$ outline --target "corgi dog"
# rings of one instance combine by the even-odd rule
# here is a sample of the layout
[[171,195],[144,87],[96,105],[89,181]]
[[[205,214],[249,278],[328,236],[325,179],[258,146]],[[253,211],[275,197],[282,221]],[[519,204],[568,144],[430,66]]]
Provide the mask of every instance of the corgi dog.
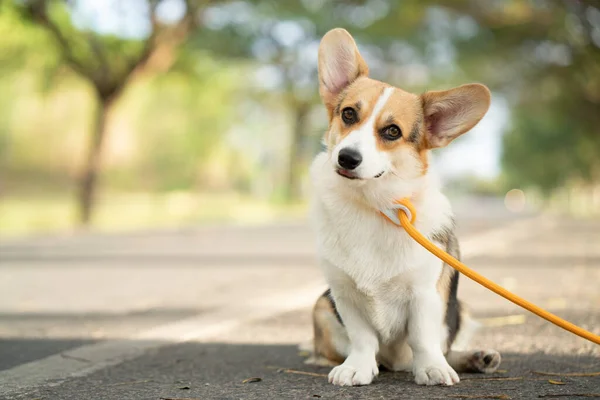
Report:
[[328,375],[329,382],[341,386],[368,385],[378,374],[380,364],[392,371],[412,371],[416,383],[422,385],[452,385],[459,382],[458,372],[494,372],[500,364],[500,354],[494,350],[463,351],[477,324],[469,318],[464,306],[457,299],[458,273],[422,247],[403,230],[380,214],[391,209],[398,199],[409,198],[417,211],[415,227],[438,246],[459,259],[459,253],[451,207],[428,167],[430,150],[444,146],[476,125],[486,113],[490,104],[490,91],[482,84],[470,84],[443,91],[433,91],[417,95],[370,78],[368,68],[351,36],[346,30],[337,28],[328,32],[321,41],[318,54],[319,91],[329,117],[329,127],[323,139],[327,150],[316,156],[309,171],[312,187],[311,218],[316,231],[319,262],[330,288],[317,301],[313,310],[314,332],[314,353],[309,362],[321,365],[336,365]]

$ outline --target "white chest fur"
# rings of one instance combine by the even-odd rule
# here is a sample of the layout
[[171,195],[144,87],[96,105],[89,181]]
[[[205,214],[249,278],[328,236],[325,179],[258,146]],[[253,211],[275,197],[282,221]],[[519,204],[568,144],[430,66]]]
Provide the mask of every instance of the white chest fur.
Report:
[[[401,228],[389,222],[376,211],[386,203],[391,205],[395,199],[405,196],[419,184],[424,196],[417,206],[417,228],[426,235],[450,222],[451,215],[448,202],[436,187],[430,187],[427,182],[415,182],[394,186],[393,182],[369,182],[373,185],[386,185],[383,191],[378,187],[365,187],[360,183],[351,182],[335,174],[324,153],[316,158],[311,169],[311,175],[314,186],[312,209],[313,224],[316,229],[318,252],[325,275],[330,285],[347,290],[355,290],[370,300],[364,304],[364,313],[383,337],[393,336],[395,330],[404,325],[405,315],[402,311],[416,292],[434,290],[442,268],[442,262],[419,245]],[[368,197],[374,193],[374,200]],[[378,204],[370,206],[371,201]]]

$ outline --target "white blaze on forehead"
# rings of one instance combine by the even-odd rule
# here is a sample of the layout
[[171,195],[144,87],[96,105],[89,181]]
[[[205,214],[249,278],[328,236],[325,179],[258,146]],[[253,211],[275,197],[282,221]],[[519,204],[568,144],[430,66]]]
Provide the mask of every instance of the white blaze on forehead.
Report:
[[357,143],[360,147],[361,142],[373,142],[375,145],[375,140],[374,131],[376,119],[383,109],[389,98],[393,92],[394,88],[388,86],[383,92],[377,100],[371,114],[365,123],[361,125],[358,129],[353,131],[340,143],[341,147],[346,147],[351,146],[356,147]]
[[379,115],[393,92],[394,88],[393,87],[385,88],[383,92],[377,101],[373,109],[373,111],[369,119],[365,124],[373,128],[377,116]]
[[357,172],[364,177],[368,177],[376,175],[388,169],[389,161],[386,153],[378,151],[376,137],[374,129],[377,117],[379,116],[394,90],[394,87],[387,87],[377,100],[371,114],[365,122],[357,129],[353,131],[336,146],[334,156],[336,160],[340,150],[344,148],[352,148],[359,151],[363,159],[361,165],[357,168]]

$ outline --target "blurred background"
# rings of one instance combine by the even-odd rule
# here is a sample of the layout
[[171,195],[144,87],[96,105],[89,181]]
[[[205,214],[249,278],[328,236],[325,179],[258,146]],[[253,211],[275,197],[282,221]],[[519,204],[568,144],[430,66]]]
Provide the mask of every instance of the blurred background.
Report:
[[3,0],[0,5],[0,230],[2,237],[74,231],[83,228],[112,231],[234,222],[243,224],[302,218],[307,194],[307,169],[328,123],[317,93],[317,49],[321,35],[333,27],[344,27],[354,35],[375,77],[415,93],[481,81],[493,91],[492,109],[478,127],[446,149],[437,152],[436,164],[452,197],[477,196],[504,202],[509,210],[548,209],[585,216],[600,215],[600,5],[594,1],[505,0],[405,1],[377,0],[336,2],[324,0],[270,1],[132,0]]
[[[321,36],[333,27],[344,27],[354,35],[374,77],[416,93],[474,82],[485,83],[494,93],[490,111],[474,130],[433,155],[455,211],[464,262],[503,287],[599,335],[600,331],[600,1],[565,0],[291,0],[287,1],[151,0],[0,0],[0,399],[285,398],[284,391],[295,389],[293,398],[335,397],[338,389],[326,383],[327,369],[305,366],[296,345],[312,337],[311,306],[326,287],[316,259],[313,235],[305,220],[308,193],[307,170],[328,124],[317,88],[317,50]],[[530,370],[594,373],[568,379],[564,391],[597,394],[600,347],[577,338],[530,314],[465,278],[459,292],[483,327],[472,348],[497,348],[503,355],[503,373],[509,382],[482,380],[437,393],[445,399],[449,390],[471,390],[495,399],[505,388],[525,398],[553,397],[557,390]],[[360,391],[367,399],[397,392],[399,378],[413,398],[432,398],[432,388],[418,389],[409,375],[382,374],[378,384]],[[308,371],[309,376],[276,373],[283,368]],[[263,377],[262,383],[241,384],[248,377]]]

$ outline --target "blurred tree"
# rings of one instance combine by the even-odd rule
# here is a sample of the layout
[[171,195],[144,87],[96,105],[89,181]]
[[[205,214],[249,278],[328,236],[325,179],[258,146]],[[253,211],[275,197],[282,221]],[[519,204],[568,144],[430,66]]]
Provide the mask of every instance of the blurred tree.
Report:
[[194,0],[184,0],[184,13],[174,21],[161,21],[156,11],[169,0],[149,0],[146,4],[150,30],[147,36],[141,39],[131,39],[101,34],[89,27],[77,27],[73,21],[73,14],[76,7],[81,5],[81,1],[73,0],[23,0],[14,2],[24,18],[31,21],[46,31],[54,39],[62,61],[93,87],[97,100],[96,119],[91,129],[88,154],[80,176],[78,198],[80,221],[84,226],[90,222],[92,214],[104,140],[107,129],[107,120],[114,105],[131,82],[142,76],[164,73],[172,67],[177,57],[177,50],[199,27],[199,13],[208,1]]
[[454,42],[460,56],[460,64],[465,74],[485,82],[508,98],[512,113],[512,125],[503,138],[502,167],[509,187],[537,187],[548,193],[560,186],[575,182],[599,183],[600,179],[600,108],[600,1],[533,1],[511,0],[499,1],[483,6],[481,2],[470,0],[440,2],[455,11],[471,18],[477,23],[477,34],[468,40]]
[[[339,26],[347,28],[355,37],[371,68],[372,76],[415,92],[473,81],[481,81],[506,98],[512,112],[511,130],[504,137],[503,168],[510,185],[536,185],[549,190],[574,179],[598,182],[599,119],[600,77],[600,13],[597,1],[497,0],[484,3],[476,0],[403,1],[381,0],[351,0],[340,2],[317,0],[276,1],[272,0],[221,1],[143,0],[94,2],[82,0],[12,0],[12,4],[27,19],[51,34],[62,56],[55,64],[65,63],[94,87],[99,104],[98,121],[90,146],[88,163],[82,175],[79,199],[82,218],[87,221],[91,210],[106,117],[123,90],[140,76],[151,75],[177,67],[193,70],[197,63],[190,55],[206,48],[237,70],[244,81],[244,94],[251,92],[253,107],[244,108],[254,114],[280,113],[280,105],[289,111],[290,130],[289,151],[285,166],[277,162],[270,163],[287,171],[285,190],[287,198],[298,197],[306,164],[321,135],[312,135],[316,125],[311,118],[317,99],[316,52],[321,36],[330,29]],[[147,11],[148,30],[144,37],[130,38],[106,34],[78,22],[74,16],[77,6],[85,3],[131,5]],[[157,11],[166,4],[183,4],[181,17],[163,20]],[[275,159],[273,155],[261,153],[260,159]],[[261,106],[267,113],[253,113]],[[155,104],[164,104],[173,102],[161,99]],[[221,113],[214,112],[214,120],[221,118]],[[188,104],[205,104],[198,99]],[[241,114],[243,124],[250,118]],[[166,156],[159,162],[169,164]]]

